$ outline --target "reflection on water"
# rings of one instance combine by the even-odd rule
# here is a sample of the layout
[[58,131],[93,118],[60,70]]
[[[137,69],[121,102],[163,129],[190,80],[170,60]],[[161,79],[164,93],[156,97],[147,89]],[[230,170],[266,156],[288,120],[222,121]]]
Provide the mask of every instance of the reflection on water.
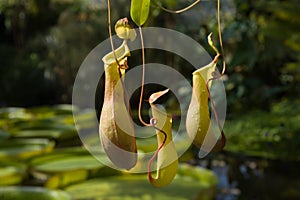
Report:
[[237,187],[237,181],[230,181],[228,175],[227,176],[229,167],[227,166],[226,165],[224,161],[222,161],[218,163],[212,165],[212,169],[217,175],[219,179],[219,183],[218,183],[217,187],[219,191],[216,196],[216,199],[219,200],[235,200],[240,193],[240,191]]
[[216,200],[236,200],[240,194],[240,190],[237,187],[237,181],[231,181],[229,180],[228,171],[229,167],[224,160],[214,160],[210,161],[206,160],[201,160],[199,164],[200,164],[201,167],[210,168],[218,177],[218,184],[217,186],[218,192],[216,195]]
[[231,155],[217,155],[218,157],[211,155],[204,159],[199,160],[197,164],[202,167],[211,169],[218,177],[219,181],[217,188],[216,200],[226,200],[249,199],[300,199],[300,175],[299,171],[300,167],[300,162],[290,162],[274,161],[263,159],[246,157],[242,157],[229,154]]

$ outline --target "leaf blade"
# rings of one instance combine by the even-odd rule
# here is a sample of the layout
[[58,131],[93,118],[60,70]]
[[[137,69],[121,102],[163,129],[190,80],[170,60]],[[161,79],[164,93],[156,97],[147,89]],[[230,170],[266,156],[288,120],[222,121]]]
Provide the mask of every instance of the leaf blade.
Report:
[[136,24],[137,26],[141,26],[147,21],[149,13],[150,7],[150,0],[132,0],[131,3],[130,14],[132,19]]

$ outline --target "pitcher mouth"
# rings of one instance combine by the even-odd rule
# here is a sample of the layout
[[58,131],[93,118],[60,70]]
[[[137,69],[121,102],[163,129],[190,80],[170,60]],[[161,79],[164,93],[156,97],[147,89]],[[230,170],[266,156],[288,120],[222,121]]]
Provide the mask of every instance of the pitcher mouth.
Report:
[[102,60],[106,66],[112,65],[111,64],[116,62],[115,57],[116,54],[116,56],[118,60],[119,61],[120,61],[129,56],[130,56],[130,51],[128,45],[127,47],[127,43],[126,40],[124,40],[120,47],[119,47],[115,50],[115,56],[113,51],[105,55],[102,59]]
[[[191,74],[194,76],[200,75],[204,81],[205,83],[209,82],[207,81],[214,77],[213,74],[215,73],[216,69],[216,63],[214,60],[205,66],[199,69],[198,69]],[[208,84],[209,88],[210,88],[211,84],[211,80]]]

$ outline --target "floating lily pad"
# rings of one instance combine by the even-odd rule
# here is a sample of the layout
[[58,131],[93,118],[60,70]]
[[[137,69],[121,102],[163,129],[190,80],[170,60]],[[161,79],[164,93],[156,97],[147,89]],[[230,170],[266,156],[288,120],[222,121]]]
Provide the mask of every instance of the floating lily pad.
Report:
[[0,185],[12,185],[19,184],[23,179],[25,177],[26,171],[25,165],[19,163],[11,162],[1,162],[0,165]]
[[54,142],[47,139],[13,139],[9,140],[4,140],[0,141],[0,159],[25,159],[30,157],[36,155],[51,151],[54,148],[55,144]]
[[[76,120],[76,127],[80,129],[87,129],[94,128],[97,122],[95,122],[96,116],[97,118],[95,110],[93,110],[87,109],[89,110],[85,110],[78,112],[74,112],[74,119],[72,115],[72,121]],[[69,119],[67,117],[65,122],[69,122],[71,120]]]
[[17,107],[9,107],[7,108],[1,108],[0,111],[0,118],[9,119],[28,119],[32,118],[32,115],[27,112],[26,109]]
[[71,128],[72,129],[66,130],[68,129],[63,130],[65,129],[58,130],[60,129],[49,129],[31,130],[22,130],[14,133],[13,136],[17,138],[49,138],[58,140],[62,140],[72,138],[76,136],[77,136],[77,134],[76,130]]
[[66,124],[58,119],[54,118],[42,119],[38,119],[27,121],[22,122],[24,123],[19,123],[18,125],[18,129],[24,130],[28,130],[28,129],[32,130],[37,129],[37,130],[41,129],[64,130],[70,130],[70,129],[74,130],[76,128],[72,125]]
[[74,110],[78,109],[73,105],[69,104],[59,104],[61,105],[56,105],[51,108],[52,109],[57,113],[55,114],[63,114],[63,115],[67,114],[71,114],[72,116],[73,110]]
[[49,188],[56,188],[68,185],[72,183],[84,180],[91,177],[118,174],[120,173],[103,165],[85,150],[82,148],[75,147],[77,148],[71,148],[61,149],[51,153],[34,158],[30,161],[31,171],[34,176],[39,179],[45,181],[45,186]]
[[[51,115],[72,115],[73,109],[75,109],[77,108],[70,104],[59,104],[61,105],[49,106],[39,107],[28,109],[29,112],[39,116],[43,116],[42,114],[48,114],[48,117],[51,112]],[[43,115],[45,116],[47,115]]]
[[[126,200],[161,199],[165,200],[204,199],[213,199],[214,193],[214,189],[217,183],[217,179],[213,173],[207,170],[199,168],[191,167],[185,165],[181,165],[182,170],[179,170],[178,174],[172,183],[164,188],[157,189],[150,184],[147,179],[147,175],[133,175],[109,177],[104,179],[102,178],[92,179],[79,184],[73,185],[64,189],[76,200],[83,199],[91,199],[98,200],[103,199],[112,200]],[[190,171],[187,175],[182,172],[188,170]]]
[[[73,109],[72,105],[56,105],[58,106],[46,107],[39,107],[27,109],[21,108],[6,108],[0,109],[0,128],[4,131],[9,132],[10,136],[16,138],[44,138],[53,139],[58,142],[58,146],[65,146],[72,145],[81,144],[77,131],[74,124],[73,117],[72,113]],[[0,134],[0,141],[2,138],[2,134]]]
[[12,137],[17,138],[44,138],[53,139],[58,142],[59,145],[62,146],[81,144],[81,142],[78,136],[77,130],[76,130],[74,125],[72,125],[62,124],[51,121],[47,120],[49,121],[37,121],[29,123],[27,123],[24,127],[24,123],[20,124],[14,128],[10,131]]
[[104,166],[100,162],[90,155],[85,155],[67,154],[59,153],[57,154],[53,153],[49,155],[43,155],[41,158],[33,159],[32,164],[34,164],[33,169],[41,172],[50,173],[55,173],[67,171],[80,169],[84,169],[86,170],[98,168]]
[[67,193],[63,191],[55,190],[51,190],[39,187],[22,187],[12,186],[9,186],[5,187],[1,187],[0,190],[0,199],[3,200],[71,200],[71,196]]

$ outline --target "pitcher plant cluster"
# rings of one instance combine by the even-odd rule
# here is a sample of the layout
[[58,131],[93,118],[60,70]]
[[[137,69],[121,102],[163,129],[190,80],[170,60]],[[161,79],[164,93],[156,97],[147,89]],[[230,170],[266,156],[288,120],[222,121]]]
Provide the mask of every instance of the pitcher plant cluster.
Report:
[[[110,0],[108,0],[108,26],[112,51],[103,57],[105,76],[105,86],[103,106],[101,112],[99,130],[101,144],[110,161],[119,168],[129,170],[137,164],[137,147],[133,121],[131,116],[130,107],[124,83],[126,72],[128,68],[127,61],[130,55],[130,51],[127,44],[128,40],[134,40],[137,34],[130,24],[128,19],[124,18],[117,21],[114,28],[117,36],[123,40],[121,46],[115,49],[112,38],[112,30],[110,13],[111,5]],[[163,187],[171,183],[177,173],[178,163],[178,157],[172,137],[172,117],[155,105],[156,100],[168,92],[170,90],[159,91],[151,95],[148,101],[150,105],[152,113],[152,117],[149,122],[145,122],[141,114],[143,100],[145,69],[145,54],[143,34],[141,28],[148,19],[150,6],[153,4],[160,6],[163,10],[175,14],[185,12],[201,1],[196,1],[189,6],[180,10],[173,11],[163,7],[157,1],[153,2],[149,0],[131,0],[130,14],[132,20],[138,27],[141,42],[142,60],[143,64],[142,69],[142,80],[138,112],[139,120],[144,126],[151,127],[156,133],[158,146],[154,154],[148,162],[148,179],[151,184],[156,187]],[[193,88],[191,101],[187,111],[186,124],[186,130],[188,135],[197,147],[201,147],[208,133],[208,129],[210,125],[210,112],[213,112],[221,135],[211,151],[219,151],[224,148],[226,141],[225,136],[219,122],[215,106],[210,92],[212,81],[221,77],[225,72],[225,63],[223,58],[223,69],[221,74],[215,73],[217,63],[221,55],[213,43],[210,34],[208,37],[208,43],[212,47],[216,54],[212,62],[201,68],[193,72],[192,79]],[[224,57],[220,26],[220,0],[218,0],[218,22],[219,38],[222,56]],[[151,168],[153,161],[156,161],[156,176],[152,177]],[[209,109],[210,104],[211,110]]]

